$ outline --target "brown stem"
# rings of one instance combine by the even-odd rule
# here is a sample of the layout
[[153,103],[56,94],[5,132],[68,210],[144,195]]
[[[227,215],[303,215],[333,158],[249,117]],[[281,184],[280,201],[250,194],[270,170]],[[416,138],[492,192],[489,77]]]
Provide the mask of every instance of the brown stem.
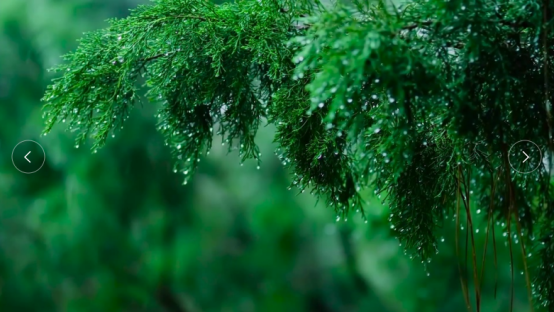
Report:
[[534,312],[533,299],[531,289],[530,275],[529,273],[527,261],[526,257],[526,253],[525,242],[522,233],[522,227],[517,217],[515,219],[519,238],[520,238],[521,242],[522,258],[523,260],[525,276],[526,284],[528,295],[530,306],[530,312]]
[[[513,250],[511,232],[511,222],[515,200],[514,196],[513,187],[511,180],[510,171],[510,165],[508,159],[508,154],[506,145],[504,144],[502,147],[503,151],[505,178],[505,182],[507,186],[508,197],[508,210],[506,214],[507,222],[507,227],[508,239],[510,258],[511,288],[510,302],[510,312],[514,311],[513,310],[514,302],[514,267]],[[517,213],[516,216],[517,219]]]
[[[494,241],[494,221],[493,212],[494,200],[496,184],[494,174],[491,168],[491,191],[489,209],[487,217],[487,226],[485,243],[480,276],[480,281],[482,286],[485,266],[485,262],[487,253],[489,237],[489,232],[492,225],[493,237]],[[494,250],[495,256],[495,260],[496,258],[496,247]],[[495,285],[495,298],[496,296],[496,283]],[[496,267],[496,260],[495,264]]]
[[419,28],[422,26],[429,26],[433,24],[435,22],[430,20],[428,21],[426,21],[414,23],[407,25],[401,28],[404,30],[412,30],[418,28]]
[[477,312],[480,312],[481,294],[479,285],[478,270],[476,256],[475,238],[473,228],[474,230],[470,207],[470,173],[468,169],[467,182],[464,176],[462,171],[462,179],[466,194],[464,204],[466,211],[468,228],[467,231],[471,238],[472,252],[473,275],[475,291],[476,307]]
[[162,57],[167,56],[170,54],[176,53],[176,51],[172,51],[170,52],[162,53],[146,58],[142,60],[145,63],[147,63],[154,60]]
[[460,186],[461,188],[460,177],[461,169],[458,165],[457,183],[458,187],[457,188],[457,204],[456,219],[455,234],[456,254],[458,261],[458,267],[462,289],[463,294],[466,305],[468,311],[472,311],[472,309],[469,297],[468,288],[466,282],[467,282],[462,273],[462,270],[460,262],[459,247],[459,239],[460,217],[460,203],[461,193]]

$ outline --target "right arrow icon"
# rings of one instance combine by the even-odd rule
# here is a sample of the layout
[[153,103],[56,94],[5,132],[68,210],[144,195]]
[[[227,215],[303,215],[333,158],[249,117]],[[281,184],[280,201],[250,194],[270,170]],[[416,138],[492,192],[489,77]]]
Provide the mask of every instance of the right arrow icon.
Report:
[[524,163],[530,158],[523,150],[522,152],[526,157],[525,161],[524,159],[523,162]]
[[535,143],[531,141],[527,140],[520,140],[512,145],[508,151],[508,161],[512,169],[516,172],[522,174],[528,174],[540,168],[543,164],[543,160],[541,148]]

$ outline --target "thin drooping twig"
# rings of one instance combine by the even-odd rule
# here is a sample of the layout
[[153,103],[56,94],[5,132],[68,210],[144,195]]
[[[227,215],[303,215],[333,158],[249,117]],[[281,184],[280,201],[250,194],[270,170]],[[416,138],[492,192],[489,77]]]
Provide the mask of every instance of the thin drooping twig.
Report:
[[524,269],[526,284],[530,306],[530,311],[533,312],[534,310],[532,293],[531,292],[531,285],[530,278],[526,256],[527,254],[525,246],[525,241],[522,234],[522,227],[520,222],[516,216],[515,220],[516,222],[516,226],[518,233],[519,238],[521,241],[521,246]]
[[[467,216],[466,217],[466,223],[465,228],[466,226],[465,245],[465,257],[464,261],[465,277],[466,283],[469,284],[470,277],[469,276],[468,258],[469,254],[469,230],[470,232]],[[462,202],[465,205],[463,198],[463,193],[461,193],[462,198]]]
[[[475,291],[476,307],[477,312],[480,312],[481,296],[479,284],[478,271],[476,256],[476,252],[475,239],[473,229],[474,229],[470,206],[470,188],[469,190],[470,173],[468,169],[467,180],[464,175],[462,170],[462,179],[466,195],[465,194],[464,206],[466,210],[466,220],[468,229],[466,235],[471,237],[473,275]],[[467,253],[467,246],[469,239],[466,239],[466,255]]]
[[514,311],[513,310],[514,300],[514,267],[513,251],[511,235],[511,204],[509,210],[507,214],[508,239],[510,258],[510,264],[511,280],[511,284],[510,289],[511,287],[510,304],[510,312]]
[[503,145],[503,155],[505,178],[505,182],[507,186],[508,198],[508,210],[506,214],[507,222],[507,229],[510,259],[511,286],[510,287],[511,291],[510,298],[510,312],[514,311],[513,310],[514,302],[514,265],[513,250],[511,232],[511,222],[515,200],[513,192],[513,186],[511,181],[510,170],[510,166],[508,158],[508,154],[507,149],[505,145]]
[[[487,254],[489,237],[489,232],[492,225],[493,244],[495,239],[494,234],[494,222],[493,218],[494,214],[493,215],[494,200],[496,185],[495,179],[494,177],[494,173],[491,168],[491,190],[489,208],[487,218],[487,225],[485,243],[484,250],[481,267],[480,280],[482,286],[483,280],[485,267],[485,263]],[[497,276],[495,282],[495,298],[496,296],[496,288]],[[495,256],[495,260],[496,258],[496,247],[494,250]],[[496,260],[495,261],[495,267],[496,265]]]
[[492,229],[493,249],[494,258],[495,272],[495,279],[494,296],[495,300],[497,298],[498,282],[498,264],[497,253],[496,240],[495,231],[495,227],[493,224]]
[[467,309],[468,311],[472,311],[467,285],[467,281],[464,278],[460,262],[459,245],[459,240],[460,218],[460,203],[461,193],[460,186],[461,188],[460,179],[460,170],[461,172],[460,166],[458,166],[457,177],[457,202],[456,217],[455,236],[456,254],[458,261],[458,271],[459,271],[462,290]]

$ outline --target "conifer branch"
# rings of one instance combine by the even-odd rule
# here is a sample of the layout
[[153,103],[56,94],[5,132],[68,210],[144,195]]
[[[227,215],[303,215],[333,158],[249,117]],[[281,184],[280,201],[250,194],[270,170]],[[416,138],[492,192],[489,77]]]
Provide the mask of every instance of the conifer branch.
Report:
[[[537,241],[527,240],[524,251],[533,250],[534,258],[527,262],[536,305],[554,311],[554,242],[549,235],[554,228],[554,199],[550,171],[541,166],[529,175],[510,175],[506,143],[530,138],[542,149],[552,153],[552,131],[549,104],[553,102],[548,81],[553,67],[547,50],[553,34],[545,32],[552,18],[541,13],[549,4],[540,9],[525,0],[525,15],[517,2],[500,0],[501,15],[491,3],[479,2],[467,7],[459,0],[449,0],[449,6],[438,15],[435,1],[416,1],[392,13],[382,5],[323,7],[306,0],[250,0],[218,5],[202,0],[163,0],[134,10],[128,18],[110,21],[109,28],[85,35],[76,51],[64,57],[66,62],[55,69],[60,75],[47,90],[44,99],[45,135],[59,122],[77,133],[77,147],[93,137],[93,151],[101,147],[114,132],[120,130],[134,105],[143,100],[138,80],[146,79],[147,99],[160,105],[157,126],[175,159],[174,172],[182,174],[186,185],[203,157],[209,152],[214,134],[222,137],[223,144],[239,150],[240,160],[254,159],[260,164],[260,154],[255,139],[257,130],[265,119],[276,126],[277,157],[293,174],[292,186],[302,192],[308,190],[335,210],[338,220],[346,220],[353,210],[365,219],[363,192],[371,189],[390,209],[391,230],[411,255],[428,264],[438,250],[437,235],[445,219],[456,212],[456,252],[459,257],[460,208],[463,203],[469,232],[476,225],[471,214],[480,207],[487,207],[487,239],[491,227],[495,267],[498,267],[494,218],[508,223],[501,228],[511,236],[513,217],[523,233],[536,235]],[[471,239],[476,295],[479,310],[484,262],[478,274],[473,230],[465,244]],[[459,266],[465,302],[470,310],[468,282]],[[475,148],[476,142],[488,149],[486,155]],[[511,249],[512,237],[506,237]]]

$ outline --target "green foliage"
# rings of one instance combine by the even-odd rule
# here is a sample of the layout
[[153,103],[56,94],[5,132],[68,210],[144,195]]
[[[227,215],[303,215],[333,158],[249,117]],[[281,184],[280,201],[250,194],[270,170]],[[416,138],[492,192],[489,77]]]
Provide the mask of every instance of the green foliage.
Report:
[[[525,176],[512,170],[508,162],[509,145],[523,139],[532,139],[549,158],[552,151],[551,88],[548,80],[552,73],[554,5],[551,1],[525,0],[488,2],[457,0],[413,1],[399,7],[380,1],[354,1],[352,5],[325,6],[307,1],[247,1],[218,5],[202,0],[160,0],[134,10],[128,18],[109,21],[111,27],[86,35],[75,52],[65,57],[66,63],[56,69],[64,74],[50,86],[44,98],[47,134],[56,122],[68,122],[71,130],[78,132],[77,147],[90,135],[94,140],[93,151],[102,146],[121,125],[141,97],[138,84],[145,79],[149,100],[162,102],[158,126],[175,157],[175,172],[184,173],[186,184],[204,154],[209,152],[215,131],[230,148],[238,148],[242,160],[261,158],[254,138],[264,119],[277,126],[275,141],[279,146],[278,157],[294,173],[294,185],[324,197],[337,213],[337,219],[347,218],[352,207],[366,217],[360,191],[374,187],[391,209],[391,227],[407,251],[428,262],[437,249],[437,234],[446,219],[456,220],[456,237],[465,220],[467,245],[471,240],[474,272],[478,272],[474,240],[477,218],[485,218],[487,239],[495,227],[502,231],[511,254],[519,241],[529,283],[539,308],[554,312],[554,265],[552,233],[554,226],[550,168],[544,166]],[[477,280],[475,286],[478,307],[480,292]]]

